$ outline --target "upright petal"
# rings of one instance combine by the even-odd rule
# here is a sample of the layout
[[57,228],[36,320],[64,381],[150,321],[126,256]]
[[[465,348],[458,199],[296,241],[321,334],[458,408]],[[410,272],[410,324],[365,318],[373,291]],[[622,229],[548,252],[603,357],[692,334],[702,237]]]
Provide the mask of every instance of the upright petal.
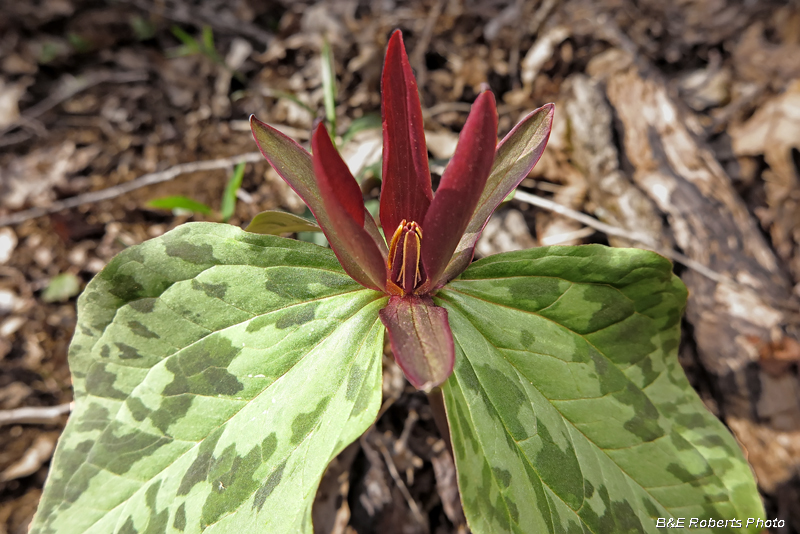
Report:
[[530,113],[507,134],[497,147],[493,166],[475,211],[456,250],[445,271],[443,278],[445,282],[460,274],[471,262],[475,245],[482,231],[495,209],[520,183],[530,172],[540,158],[547,144],[552,126],[555,105],[550,103]]
[[403,219],[421,223],[433,197],[424,132],[421,106],[416,83],[405,50],[400,30],[393,32],[388,44],[382,78],[383,152],[383,181],[380,202],[380,217],[385,233],[392,234]]
[[[304,201],[315,216],[320,226],[324,229],[332,248],[336,252],[342,266],[351,277],[366,287],[383,289],[385,282],[375,283],[370,275],[361,267],[356,259],[350,256],[341,236],[332,230],[334,226],[325,208],[315,175],[311,155],[293,140],[251,115],[250,123],[253,136],[263,155],[276,171]],[[365,214],[365,225],[370,231],[370,225],[374,226],[374,221],[370,215]],[[377,229],[373,229],[370,235],[377,235]],[[382,250],[385,250],[385,242]]]
[[454,345],[452,334],[445,309],[434,305],[431,297],[405,296],[392,296],[387,306],[379,312],[381,320],[387,329],[395,359],[410,383],[418,389],[429,391],[446,380],[452,372],[455,358]]
[[365,210],[362,194],[355,179],[333,144],[324,125],[320,124],[314,133],[312,139],[312,155],[313,165],[325,210],[329,223],[321,226],[343,268],[361,284],[374,289],[384,290],[386,278],[385,260],[374,240],[364,227],[365,219]]
[[422,225],[424,236],[422,243],[422,263],[428,278],[426,290],[435,289],[471,218],[482,193],[494,159],[497,136],[497,113],[493,94],[487,91],[481,94],[473,105],[466,123],[460,135],[456,150],[441,179],[434,198]]

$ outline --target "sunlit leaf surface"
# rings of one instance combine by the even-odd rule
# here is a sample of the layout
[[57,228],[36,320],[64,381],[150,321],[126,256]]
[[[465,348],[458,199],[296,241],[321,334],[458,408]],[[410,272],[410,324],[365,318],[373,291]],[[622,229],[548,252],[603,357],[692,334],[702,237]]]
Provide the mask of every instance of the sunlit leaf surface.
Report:
[[122,252],[91,282],[79,301],[78,327],[69,352],[77,405],[61,438],[32,533],[77,534],[311,532],[310,510],[318,483],[329,461],[373,422],[379,409],[383,328],[377,313],[387,300],[380,294],[363,288],[345,275],[331,251],[306,243],[247,233],[228,225],[195,222]]
[[[689,517],[722,519],[764,517],[752,474],[731,434],[705,407],[688,382],[677,360],[680,319],[687,292],[665,259],[653,253],[634,249],[611,249],[595,245],[580,247],[549,247],[498,255],[474,263],[463,275],[438,293],[435,303],[447,309],[456,347],[455,372],[443,386],[465,512],[474,534],[561,532],[619,533],[656,531],[656,518]],[[734,529],[713,528],[713,532],[730,532]]]

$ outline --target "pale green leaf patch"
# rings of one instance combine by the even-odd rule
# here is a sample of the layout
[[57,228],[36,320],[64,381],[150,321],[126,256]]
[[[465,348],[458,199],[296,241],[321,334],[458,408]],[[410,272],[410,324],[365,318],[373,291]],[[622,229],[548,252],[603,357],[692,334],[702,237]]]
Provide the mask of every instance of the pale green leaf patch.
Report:
[[689,517],[722,519],[764,517],[752,473],[732,435],[705,407],[689,384],[677,360],[680,320],[687,293],[666,259],[648,251],[590,246],[580,247],[547,247],[493,256],[477,262],[437,294],[436,304],[447,309],[456,347],[455,371],[443,387],[464,509],[471,528],[477,534],[548,532],[658,532],[656,518]]
[[69,273],[62,273],[52,278],[46,288],[43,292],[41,297],[44,302],[52,303],[53,302],[64,302],[77,295],[80,291],[81,281],[75,274]]
[[89,285],[79,300],[78,327],[69,352],[77,404],[58,446],[49,479],[31,533],[167,533],[312,532],[310,513],[317,485],[329,461],[374,422],[381,401],[381,359],[384,330],[377,313],[387,303],[382,294],[362,288],[344,273],[331,251],[306,243],[248,233],[228,225],[195,222],[122,252]]

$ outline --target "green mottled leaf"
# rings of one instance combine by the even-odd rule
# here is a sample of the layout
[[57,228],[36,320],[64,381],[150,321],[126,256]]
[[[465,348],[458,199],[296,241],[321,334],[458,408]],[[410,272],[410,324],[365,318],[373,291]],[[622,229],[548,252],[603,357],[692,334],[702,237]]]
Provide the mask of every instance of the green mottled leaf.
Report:
[[[455,371],[443,387],[465,513],[473,533],[589,532],[596,533],[657,532],[656,518],[689,517],[725,519],[765,517],[751,472],[731,434],[705,407],[688,382],[677,360],[680,320],[687,292],[664,257],[637,249],[613,249],[594,245],[581,247],[549,247],[497,255],[474,263],[436,296],[435,303],[447,309],[456,348]],[[735,530],[715,527],[714,533]]]
[[169,210],[185,210],[185,211],[201,213],[208,216],[212,213],[212,209],[207,205],[184,196],[177,195],[173,196],[161,197],[150,201],[146,204],[148,207]]
[[193,223],[121,252],[89,285],[79,300],[78,326],[69,353],[77,404],[58,446],[32,533],[189,533],[312,532],[310,510],[320,478],[330,460],[374,421],[379,407],[383,329],[377,313],[387,301],[381,294],[359,286],[343,272],[332,252],[310,244],[246,232],[227,224]]
[[284,233],[307,232],[320,232],[322,231],[317,224],[309,220],[290,213],[279,211],[265,211],[256,215],[246,229],[247,232],[268,235],[279,235]]

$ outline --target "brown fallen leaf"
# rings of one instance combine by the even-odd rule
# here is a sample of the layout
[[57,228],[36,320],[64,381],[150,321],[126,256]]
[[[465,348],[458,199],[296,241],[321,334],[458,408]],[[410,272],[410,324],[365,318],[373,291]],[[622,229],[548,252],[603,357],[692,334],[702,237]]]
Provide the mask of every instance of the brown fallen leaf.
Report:
[[763,172],[767,206],[757,212],[763,226],[768,229],[777,252],[789,265],[795,277],[800,276],[800,195],[800,185],[793,151],[800,149],[800,80],[795,80],[783,93],[769,100],[757,110],[753,116],[741,125],[733,125],[730,129],[733,151],[739,157],[763,156],[770,169]]
[[37,437],[22,457],[0,474],[0,481],[4,481],[3,482],[25,477],[34,473],[46,462],[50,459],[54,450],[60,432],[48,432],[42,434]]
[[791,337],[785,336],[776,341],[766,341],[756,336],[747,336],[748,341],[752,342],[758,349],[761,367],[770,375],[777,377],[783,374],[794,364],[800,362],[800,343]]

